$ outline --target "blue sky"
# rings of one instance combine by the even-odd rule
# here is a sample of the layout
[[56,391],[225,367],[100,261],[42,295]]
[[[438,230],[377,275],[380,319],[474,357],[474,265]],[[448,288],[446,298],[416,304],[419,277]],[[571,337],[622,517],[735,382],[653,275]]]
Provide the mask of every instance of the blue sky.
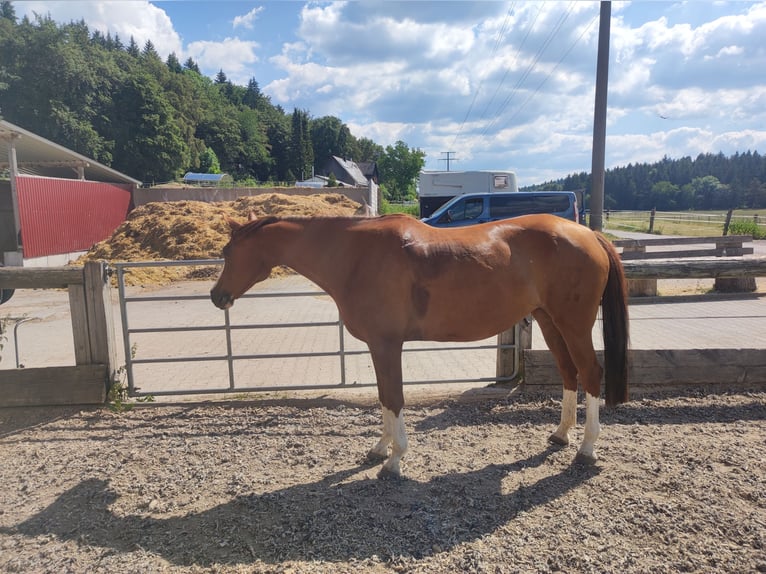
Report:
[[[426,152],[426,169],[445,169],[443,152],[454,151],[452,170],[494,169],[515,171],[522,186],[590,169],[599,2],[394,1],[326,2],[153,1],[121,0],[117,1],[14,1],[17,16],[48,13],[58,22],[84,19],[92,30],[115,33],[126,43],[132,34],[141,47],[149,38],[163,58],[174,51],[182,61],[191,56],[205,74],[214,77],[221,68],[232,82],[243,85],[255,77],[264,93],[286,110],[307,109],[313,117],[336,115],[359,137],[367,137],[385,146],[401,140]],[[766,2],[612,2],[606,164],[610,167],[704,153],[766,152]]]

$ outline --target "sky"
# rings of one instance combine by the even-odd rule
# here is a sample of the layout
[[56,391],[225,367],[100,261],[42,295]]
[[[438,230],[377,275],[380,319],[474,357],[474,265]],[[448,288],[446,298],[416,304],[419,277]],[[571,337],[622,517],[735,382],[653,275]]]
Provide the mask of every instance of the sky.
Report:
[[[281,1],[64,1],[14,1],[17,16],[49,15],[60,24],[83,18],[91,30],[118,34],[126,45],[132,35],[140,47],[149,39],[163,58],[174,51],[181,62],[193,57],[204,74],[213,78],[221,69],[234,84],[245,85],[253,77],[275,106],[307,110],[313,118],[331,115],[340,118],[357,138],[366,137],[386,147],[399,140],[426,153],[426,170],[451,170],[514,170],[522,187],[591,169],[600,3],[585,1],[381,1],[315,2]],[[611,2],[606,168],[707,153],[766,152],[766,2],[692,0],[685,2]]]

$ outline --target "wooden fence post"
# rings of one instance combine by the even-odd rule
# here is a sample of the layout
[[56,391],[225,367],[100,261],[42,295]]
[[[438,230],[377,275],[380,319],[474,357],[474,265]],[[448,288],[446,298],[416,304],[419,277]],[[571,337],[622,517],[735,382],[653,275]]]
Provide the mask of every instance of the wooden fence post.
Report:
[[733,212],[733,209],[729,209],[727,212],[726,216],[722,235],[725,236],[729,233],[728,232]]
[[[657,279],[652,278],[648,279],[628,279],[627,283],[629,296],[633,297],[656,296],[657,294]],[[642,253],[646,252],[646,248],[642,244],[637,246],[627,246],[623,248],[623,252],[638,252]]]
[[496,362],[496,378],[510,377],[515,371],[518,375],[523,375],[523,358],[524,350],[531,348],[532,334],[532,322],[526,318],[519,325],[519,341],[516,341],[516,326],[509,329],[498,334],[498,345],[514,345],[519,347],[519,364],[517,365],[515,360],[516,354],[516,348],[498,348]]
[[101,261],[86,262],[83,270],[84,282],[85,301],[87,308],[87,322],[91,359],[93,363],[99,363],[107,366],[108,379],[110,383],[116,380],[117,362],[117,348],[115,335],[110,286],[106,263]]

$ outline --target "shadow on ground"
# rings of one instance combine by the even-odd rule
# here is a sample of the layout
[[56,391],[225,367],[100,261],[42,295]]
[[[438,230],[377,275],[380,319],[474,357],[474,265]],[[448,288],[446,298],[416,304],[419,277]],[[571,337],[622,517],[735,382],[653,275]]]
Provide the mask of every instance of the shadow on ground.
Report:
[[475,471],[438,476],[425,483],[404,479],[389,481],[350,478],[365,467],[348,468],[316,482],[296,485],[269,493],[240,496],[203,512],[160,518],[146,514],[117,515],[110,507],[120,497],[105,480],[87,479],[61,495],[54,503],[14,528],[2,529],[5,535],[47,536],[128,553],[142,548],[180,566],[263,562],[278,563],[287,560],[347,561],[351,559],[398,556],[424,557],[482,537],[520,514],[557,499],[599,474],[599,467],[569,466],[558,472],[553,464],[550,475],[503,495],[500,483],[511,474],[544,464],[553,450],[549,448],[527,459],[505,465],[491,465]]

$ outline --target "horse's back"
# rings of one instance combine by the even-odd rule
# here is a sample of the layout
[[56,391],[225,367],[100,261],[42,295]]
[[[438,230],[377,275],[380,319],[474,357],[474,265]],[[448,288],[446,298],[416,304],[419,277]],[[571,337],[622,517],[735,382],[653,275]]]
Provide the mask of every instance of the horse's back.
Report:
[[378,288],[371,286],[381,299],[395,299],[399,303],[386,305],[390,311],[403,303],[401,321],[408,323],[409,337],[443,340],[470,340],[490,336],[508,327],[539,307],[557,315],[582,306],[587,317],[596,312],[608,269],[608,261],[594,233],[585,227],[559,217],[547,215],[531,215],[461,228],[435,228],[409,217],[382,217],[364,226],[376,239],[366,266],[376,269],[370,273],[379,279]]

